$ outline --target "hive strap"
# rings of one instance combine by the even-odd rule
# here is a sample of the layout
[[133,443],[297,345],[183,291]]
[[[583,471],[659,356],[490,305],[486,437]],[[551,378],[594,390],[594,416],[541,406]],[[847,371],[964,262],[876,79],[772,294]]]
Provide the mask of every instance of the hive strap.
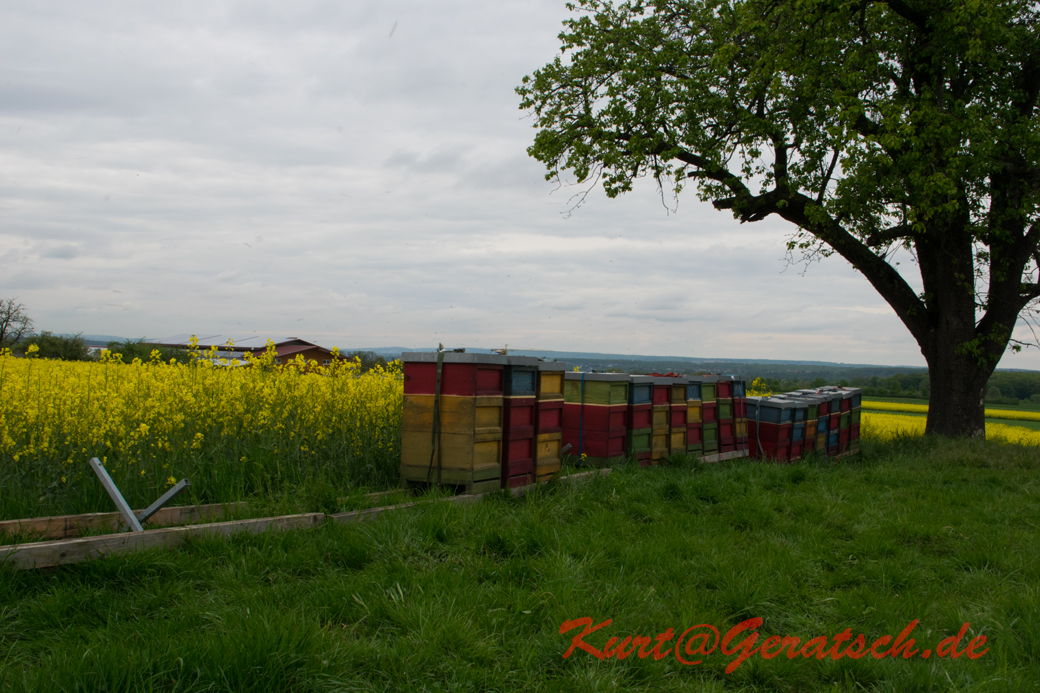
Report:
[[441,471],[440,429],[439,412],[439,403],[440,397],[444,355],[445,351],[442,343],[439,343],[437,354],[436,379],[433,408],[433,417],[431,435],[431,457],[427,477],[428,484],[432,475],[434,459],[437,461],[437,484],[440,485],[442,476]]
[[582,466],[583,461],[582,457],[583,451],[583,422],[584,400],[584,392],[585,374],[583,371],[581,375],[579,415],[579,436],[578,441],[579,445],[578,450],[578,466]]

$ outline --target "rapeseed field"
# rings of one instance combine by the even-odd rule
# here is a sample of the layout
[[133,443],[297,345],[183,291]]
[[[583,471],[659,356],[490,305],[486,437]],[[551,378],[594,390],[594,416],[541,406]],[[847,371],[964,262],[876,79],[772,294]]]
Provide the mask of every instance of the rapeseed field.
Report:
[[319,367],[298,361],[286,366],[274,366],[273,344],[265,355],[251,359],[251,367],[220,367],[200,353],[190,365],[160,361],[156,351],[150,361],[126,363],[105,351],[99,362],[66,362],[0,354],[0,519],[111,510],[111,505],[87,464],[90,457],[100,458],[132,506],[144,507],[180,478],[190,478],[190,498],[196,502],[223,502],[305,486],[319,479],[341,489],[362,485],[385,487],[397,481],[403,385],[399,363],[361,373],[356,362],[334,359],[331,366]]

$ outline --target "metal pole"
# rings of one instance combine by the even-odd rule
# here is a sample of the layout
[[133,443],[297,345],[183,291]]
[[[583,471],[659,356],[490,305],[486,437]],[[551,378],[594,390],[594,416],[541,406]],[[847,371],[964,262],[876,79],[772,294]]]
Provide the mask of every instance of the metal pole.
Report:
[[170,500],[184,489],[190,485],[190,481],[185,478],[178,482],[157,500],[151,505],[137,516],[138,521],[142,523],[146,521],[166,504]]
[[117,507],[124,520],[130,527],[132,531],[138,532],[142,532],[143,528],[135,515],[128,505],[117,487],[100,461],[96,457],[90,459],[89,463],[91,467],[100,480],[106,491]]

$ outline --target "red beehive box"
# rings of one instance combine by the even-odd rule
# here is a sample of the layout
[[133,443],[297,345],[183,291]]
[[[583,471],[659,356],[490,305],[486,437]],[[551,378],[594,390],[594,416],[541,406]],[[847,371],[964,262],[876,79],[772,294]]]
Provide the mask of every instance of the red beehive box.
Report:
[[507,356],[504,372],[503,427],[502,465],[501,478],[503,489],[532,484],[535,480],[536,435],[536,397],[539,361],[534,357]]
[[[441,389],[440,394],[452,396],[502,396],[504,392],[504,357],[493,355],[456,353],[450,352],[444,355],[445,359],[442,366]],[[407,354],[416,360],[404,361],[404,394],[435,394],[437,370],[437,354],[425,353]]]
[[702,423],[712,423],[717,421],[717,403],[704,401],[701,408],[702,418]]
[[651,404],[643,405],[629,405],[626,417],[626,430],[652,429],[653,413]]
[[668,377],[654,377],[653,398],[652,403],[655,405],[668,405],[672,404],[671,385],[675,379]]
[[[585,431],[583,436],[579,437],[578,430],[564,429],[564,441],[572,444],[572,449],[567,452],[572,455],[585,454],[592,462],[601,463],[609,461],[613,458],[621,459],[625,454],[625,435],[615,436],[598,432]],[[578,452],[579,446],[576,442],[580,442],[580,453]]]
[[[735,424],[733,420],[727,421],[720,421],[718,430],[720,446],[730,446],[734,445],[735,433]],[[731,450],[725,450],[723,452],[733,451]]]

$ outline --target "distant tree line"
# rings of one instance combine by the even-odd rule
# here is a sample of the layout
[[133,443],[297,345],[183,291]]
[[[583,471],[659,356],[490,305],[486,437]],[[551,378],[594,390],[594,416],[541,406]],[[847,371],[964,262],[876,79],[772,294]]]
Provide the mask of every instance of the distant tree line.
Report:
[[[774,392],[784,392],[828,385],[852,386],[862,388],[864,396],[875,397],[930,399],[930,389],[928,373],[897,374],[887,377],[853,377],[834,381],[820,377],[810,380],[762,378],[766,388]],[[1040,373],[1028,372],[998,372],[991,376],[987,384],[986,401],[992,404],[1016,405],[1024,400],[1040,404]]]

